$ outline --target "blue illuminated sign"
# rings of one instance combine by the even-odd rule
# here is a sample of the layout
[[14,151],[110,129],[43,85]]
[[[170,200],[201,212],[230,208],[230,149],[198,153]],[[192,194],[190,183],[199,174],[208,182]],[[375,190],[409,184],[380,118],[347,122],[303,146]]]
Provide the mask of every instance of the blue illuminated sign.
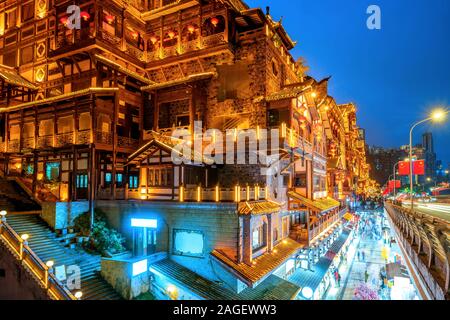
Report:
[[155,219],[140,219],[132,218],[131,221],[131,226],[134,227],[140,227],[153,228],[157,228],[157,220]]
[[146,260],[143,260],[133,263],[132,268],[132,275],[135,276],[139,275],[146,272],[148,268],[147,258]]

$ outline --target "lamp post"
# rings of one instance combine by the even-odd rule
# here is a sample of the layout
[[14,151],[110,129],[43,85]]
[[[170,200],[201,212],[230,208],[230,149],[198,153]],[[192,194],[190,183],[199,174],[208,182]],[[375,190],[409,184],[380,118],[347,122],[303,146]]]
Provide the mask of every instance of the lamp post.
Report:
[[410,129],[409,138],[409,160],[410,168],[409,172],[410,188],[410,194],[411,210],[412,210],[414,205],[413,202],[413,172],[412,151],[412,136],[414,128],[423,123],[430,121],[438,122],[444,119],[446,114],[448,114],[450,111],[448,110],[445,111],[441,109],[436,109],[438,110],[433,111],[431,115],[427,118],[415,123]]

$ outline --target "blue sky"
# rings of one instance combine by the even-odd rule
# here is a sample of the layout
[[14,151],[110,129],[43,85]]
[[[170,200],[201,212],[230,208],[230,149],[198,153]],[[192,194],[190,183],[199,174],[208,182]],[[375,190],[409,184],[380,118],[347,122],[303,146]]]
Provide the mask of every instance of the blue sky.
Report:
[[[332,75],[329,85],[330,95],[334,96],[338,103],[353,102],[358,106],[358,124],[365,129],[368,144],[389,147],[395,147],[409,142],[409,127],[416,121],[425,118],[433,106],[438,105],[450,106],[450,0],[308,0],[246,0],[251,7],[260,7],[265,11],[267,5],[271,7],[271,14],[276,21],[283,16],[283,23],[291,37],[298,42],[297,47],[291,51],[295,58],[302,56],[310,68],[309,74],[319,79]],[[446,163],[450,162],[450,118],[446,123],[421,125],[414,132],[414,139],[417,144],[423,131],[429,130],[433,133],[438,157]],[[381,7],[381,30],[369,30],[366,26],[367,17],[366,10],[371,3]]]

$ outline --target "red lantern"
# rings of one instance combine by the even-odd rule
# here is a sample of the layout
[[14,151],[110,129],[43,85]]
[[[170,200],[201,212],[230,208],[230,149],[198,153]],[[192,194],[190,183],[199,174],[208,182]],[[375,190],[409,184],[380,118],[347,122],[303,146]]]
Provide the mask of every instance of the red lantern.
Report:
[[114,22],[115,18],[113,15],[107,15],[106,14],[105,19],[108,24],[112,24]]
[[195,26],[191,25],[188,25],[187,30],[188,28],[188,32],[192,34],[192,32],[193,34],[195,30]]
[[60,23],[64,25],[65,26],[67,26],[68,22],[68,17],[64,16],[65,17],[60,18]]
[[84,11],[83,10],[80,14],[80,17],[84,19],[86,21],[90,19],[90,14],[88,12]]
[[211,22],[214,27],[218,27],[217,26],[219,23],[219,19],[217,17],[213,17],[212,19],[211,17]]
[[132,37],[135,41],[138,37],[138,33],[136,31],[132,31],[131,34]]

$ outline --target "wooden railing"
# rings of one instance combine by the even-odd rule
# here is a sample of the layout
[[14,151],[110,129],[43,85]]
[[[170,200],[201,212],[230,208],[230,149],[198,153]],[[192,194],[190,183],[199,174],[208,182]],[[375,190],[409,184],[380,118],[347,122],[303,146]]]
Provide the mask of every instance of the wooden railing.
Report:
[[213,187],[209,188],[189,186],[187,187],[177,187],[173,188],[169,187],[148,187],[142,186],[138,189],[128,190],[128,198],[131,199],[154,200],[168,200],[194,202],[229,202],[252,201],[263,200],[267,199],[266,187],[250,186],[238,186],[231,188]]
[[395,229],[397,234],[400,246],[415,273],[420,280],[416,284],[426,291],[431,298],[440,300],[449,299],[450,271],[450,222],[407,208],[404,208],[386,201],[385,206],[388,217]]
[[0,243],[6,246],[16,259],[20,261],[22,265],[48,294],[51,299],[58,300],[77,300],[77,298],[69,291],[67,287],[60,282],[56,277],[31,249],[25,241],[7,224],[6,219],[0,221]]

